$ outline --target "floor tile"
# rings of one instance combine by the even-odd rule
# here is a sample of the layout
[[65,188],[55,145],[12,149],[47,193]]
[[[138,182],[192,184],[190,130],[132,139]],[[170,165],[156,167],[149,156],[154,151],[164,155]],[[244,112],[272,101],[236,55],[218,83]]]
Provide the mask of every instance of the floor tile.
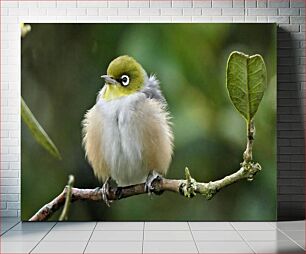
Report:
[[247,241],[276,241],[289,240],[287,236],[286,236],[282,233],[276,230],[270,231],[261,231],[257,230],[259,231],[239,231],[239,232],[243,238]]
[[0,226],[1,231],[1,235],[2,234],[7,231],[13,227],[17,224],[19,223],[16,221],[14,222],[2,222]]
[[204,241],[206,242],[197,242],[196,244],[198,248],[200,253],[253,253],[252,249],[243,241],[237,242],[208,242]]
[[35,246],[37,244],[36,240],[35,242],[1,242],[1,249],[0,253],[27,253],[31,251]]
[[277,222],[276,224],[277,228],[278,228],[282,230],[305,230],[305,221],[288,221],[284,222]]
[[15,225],[6,225],[2,226],[2,224],[0,228],[1,234],[0,232],[1,235],[13,227]]
[[282,231],[284,234],[288,235],[291,239],[296,240],[305,240],[305,231],[290,230],[290,231],[288,230],[284,231],[286,230]]
[[87,247],[85,251],[85,253],[96,253],[94,254],[101,253],[142,253],[142,243],[141,241],[137,242],[123,242],[117,241],[119,242],[115,242],[111,241],[113,242],[89,242]]
[[143,231],[94,231],[90,239],[90,241],[119,241],[117,242],[124,241],[142,241],[143,239]]
[[47,231],[51,229],[55,224],[54,222],[21,222],[19,223],[10,230],[17,231]]
[[145,231],[144,234],[144,241],[193,241],[192,235],[190,231],[167,231],[164,230],[160,231]]
[[250,246],[254,249],[256,253],[285,253],[289,254],[300,253],[304,253],[304,250],[297,245],[295,244],[291,241],[266,241],[260,242],[262,241],[252,242],[253,241],[249,242]]
[[14,242],[26,242],[31,241],[29,242],[36,241],[40,241],[47,233],[46,231],[42,232],[38,231],[8,231],[2,236],[1,237],[1,241]]
[[8,229],[6,228],[1,228],[0,231],[0,235],[4,234],[7,230],[8,232]]
[[275,230],[275,226],[274,228],[269,222],[233,222],[231,223],[236,230]]
[[143,230],[144,224],[144,222],[98,222],[97,226],[96,226],[95,230],[139,230]]
[[79,231],[83,230],[88,231],[93,230],[96,224],[96,222],[59,222],[53,227],[52,231],[70,231],[75,230]]
[[145,226],[144,229],[147,230],[183,230],[190,230],[187,222],[145,222]]
[[235,230],[229,222],[189,222],[189,223],[191,230],[205,230],[203,231],[209,230],[226,231],[231,230]]
[[305,250],[305,240],[296,240],[295,242],[302,248]]
[[275,230],[277,227],[277,221],[271,221],[273,222],[268,222]]
[[32,253],[57,253],[83,253],[84,250],[86,246],[87,242],[70,242],[66,241],[68,242],[40,242],[33,251]]
[[303,248],[305,249],[305,231],[303,230],[304,231],[298,230],[292,230],[290,231],[282,231],[285,235],[289,236],[289,237]]
[[9,228],[14,226],[18,224],[20,222],[2,222],[1,224],[1,228]]
[[196,242],[197,241],[242,241],[242,239],[236,231],[192,231],[193,236]]
[[[92,232],[93,231],[78,231],[72,230],[74,231],[50,231],[43,240],[44,241],[48,241],[61,242],[66,241],[71,242],[84,241],[88,241]],[[14,231],[17,232],[19,231]]]
[[182,242],[176,241],[174,242],[144,242],[143,249],[143,253],[187,253],[189,254],[194,253],[198,253],[197,250],[195,243],[192,241],[187,242],[187,241]]

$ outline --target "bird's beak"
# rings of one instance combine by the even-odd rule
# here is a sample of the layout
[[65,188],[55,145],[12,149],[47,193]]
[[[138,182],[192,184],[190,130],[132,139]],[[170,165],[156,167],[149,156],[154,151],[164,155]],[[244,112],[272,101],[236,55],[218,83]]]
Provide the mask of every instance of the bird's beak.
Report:
[[105,81],[105,83],[110,84],[117,84],[118,82],[114,79],[107,75],[102,75],[101,78],[103,78]]

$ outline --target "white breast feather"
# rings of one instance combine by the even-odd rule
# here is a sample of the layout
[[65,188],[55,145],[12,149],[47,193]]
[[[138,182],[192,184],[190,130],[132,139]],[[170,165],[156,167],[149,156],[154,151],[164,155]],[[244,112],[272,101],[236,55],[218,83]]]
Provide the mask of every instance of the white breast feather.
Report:
[[154,112],[147,112],[152,110],[152,108],[148,106],[146,100],[148,100],[143,93],[135,93],[135,94],[123,97],[115,100],[109,101],[99,100],[97,103],[97,108],[101,113],[100,115],[103,119],[103,136],[101,138],[102,145],[106,162],[109,167],[112,178],[117,181],[118,185],[121,186],[129,185],[144,182],[150,170],[147,166],[147,164],[143,157],[144,142],[147,142],[143,136],[146,127],[147,118],[154,116]]

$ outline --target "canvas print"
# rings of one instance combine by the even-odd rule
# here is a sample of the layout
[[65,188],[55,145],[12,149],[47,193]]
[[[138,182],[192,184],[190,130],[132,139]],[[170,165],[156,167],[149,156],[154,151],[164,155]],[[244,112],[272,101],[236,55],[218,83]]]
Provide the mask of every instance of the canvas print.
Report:
[[21,124],[22,128],[21,213],[22,221],[237,221],[276,220],[276,24],[38,24],[21,24]]

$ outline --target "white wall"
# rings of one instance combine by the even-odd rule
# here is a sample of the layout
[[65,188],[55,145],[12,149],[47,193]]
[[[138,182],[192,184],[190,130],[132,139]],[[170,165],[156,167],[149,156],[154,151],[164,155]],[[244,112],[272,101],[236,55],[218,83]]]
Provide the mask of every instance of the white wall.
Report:
[[[293,43],[289,43],[288,33],[279,34],[279,66],[284,70],[284,74],[279,75],[279,88],[282,93],[280,100],[288,100],[293,102],[295,98],[287,97],[293,84],[298,83],[299,87],[304,87],[305,73],[305,43],[304,39],[305,29],[305,7],[304,0],[197,0],[177,1],[165,0],[161,1],[153,0],[107,1],[0,1],[1,7],[1,169],[0,173],[1,185],[1,216],[20,216],[20,210],[20,89],[20,45],[19,22],[135,22],[276,22],[285,30],[290,32]],[[288,127],[281,139],[285,154],[296,146],[286,142],[291,134],[291,127]],[[288,203],[290,188],[288,189],[285,180],[283,192],[279,194],[284,205]],[[303,133],[295,138],[300,145],[296,153],[300,156],[303,149]],[[294,50],[296,56],[292,63],[296,68],[291,71],[286,71],[286,66],[293,60],[289,48]],[[284,172],[289,172],[287,177],[293,176],[290,172],[300,172],[294,166],[285,166]],[[289,113],[284,112],[282,116],[285,120]],[[300,195],[299,189],[295,189],[296,194]],[[290,201],[297,202],[297,197]],[[283,110],[287,107],[284,103]],[[290,155],[296,155],[293,151]],[[290,163],[293,157],[289,157]]]

